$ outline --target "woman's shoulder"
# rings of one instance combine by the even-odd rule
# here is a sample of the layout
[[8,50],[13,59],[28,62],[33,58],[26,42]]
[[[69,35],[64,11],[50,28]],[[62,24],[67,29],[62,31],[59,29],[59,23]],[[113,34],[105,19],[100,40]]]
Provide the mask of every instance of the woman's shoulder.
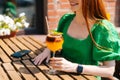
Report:
[[69,19],[75,16],[75,14],[73,13],[68,13],[64,14],[61,18],[62,19]]
[[113,23],[108,20],[102,19],[104,20],[100,20],[96,22],[98,30],[99,29],[103,29],[107,31],[111,30],[114,31],[115,30],[116,32],[116,29]]
[[75,14],[73,13],[67,13],[65,14],[60,18],[58,26],[57,31],[62,32],[63,32],[63,30],[65,26],[66,23],[69,23],[67,21],[73,18]]
[[104,19],[100,21],[102,22],[100,23],[102,23],[107,26],[111,27],[115,27],[113,23],[108,20]]
[[107,20],[99,20],[101,21],[97,22],[97,27],[96,25],[95,31],[96,33],[100,33],[105,34],[112,35],[116,36],[114,35],[118,36],[118,33],[113,23]]

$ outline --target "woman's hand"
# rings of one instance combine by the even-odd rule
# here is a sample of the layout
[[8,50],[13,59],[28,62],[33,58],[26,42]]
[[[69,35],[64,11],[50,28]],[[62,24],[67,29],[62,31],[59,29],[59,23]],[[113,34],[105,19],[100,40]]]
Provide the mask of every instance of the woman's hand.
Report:
[[33,61],[35,65],[40,65],[43,61],[45,58],[47,63],[48,62],[50,58],[50,50],[48,48],[44,48],[46,49],[31,61]]
[[71,62],[63,58],[53,57],[55,58],[51,58],[50,61],[50,65],[56,70],[68,72],[76,72],[76,70],[78,66],[78,64],[74,63]]

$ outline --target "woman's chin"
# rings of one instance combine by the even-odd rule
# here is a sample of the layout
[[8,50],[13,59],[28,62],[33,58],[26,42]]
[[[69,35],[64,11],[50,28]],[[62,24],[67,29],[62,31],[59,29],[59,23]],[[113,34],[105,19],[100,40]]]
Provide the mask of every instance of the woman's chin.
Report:
[[76,11],[81,10],[77,8],[79,7],[71,7],[72,12],[73,11]]
[[78,11],[78,9],[72,9],[72,8],[70,9],[74,12]]

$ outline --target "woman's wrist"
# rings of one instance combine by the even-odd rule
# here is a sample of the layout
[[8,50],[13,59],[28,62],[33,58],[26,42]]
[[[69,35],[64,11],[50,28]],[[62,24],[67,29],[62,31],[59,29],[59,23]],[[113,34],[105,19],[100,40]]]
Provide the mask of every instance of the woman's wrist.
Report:
[[78,64],[74,63],[73,63],[69,65],[70,67],[68,72],[72,72],[76,73],[76,71]]

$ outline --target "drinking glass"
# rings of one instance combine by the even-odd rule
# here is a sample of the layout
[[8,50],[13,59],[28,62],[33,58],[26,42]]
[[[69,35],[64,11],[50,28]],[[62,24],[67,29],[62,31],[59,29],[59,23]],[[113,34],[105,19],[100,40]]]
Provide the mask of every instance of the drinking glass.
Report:
[[[57,51],[62,49],[63,40],[64,41],[61,33],[53,32],[54,33],[49,33],[46,38],[46,42],[47,48],[51,50],[53,53],[53,57],[55,57],[56,50]],[[48,72],[50,74],[57,74],[56,69],[55,71],[52,67]]]

